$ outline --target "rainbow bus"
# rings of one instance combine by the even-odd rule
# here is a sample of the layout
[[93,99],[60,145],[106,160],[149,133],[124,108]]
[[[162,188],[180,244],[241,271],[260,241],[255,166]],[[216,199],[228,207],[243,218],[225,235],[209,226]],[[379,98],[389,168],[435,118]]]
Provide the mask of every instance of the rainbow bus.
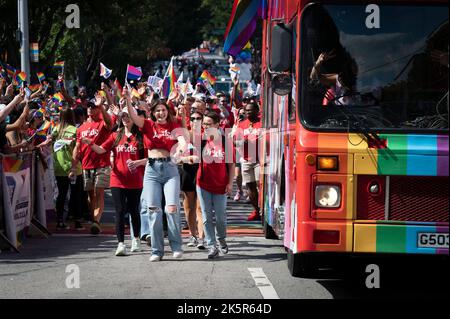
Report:
[[342,256],[392,254],[449,255],[449,209],[448,50],[448,1],[329,1],[269,0],[268,17],[263,22],[262,73],[262,99],[264,135],[261,150],[260,204],[266,238],[281,238],[288,255],[288,269],[293,276],[302,276],[320,267],[320,260]]

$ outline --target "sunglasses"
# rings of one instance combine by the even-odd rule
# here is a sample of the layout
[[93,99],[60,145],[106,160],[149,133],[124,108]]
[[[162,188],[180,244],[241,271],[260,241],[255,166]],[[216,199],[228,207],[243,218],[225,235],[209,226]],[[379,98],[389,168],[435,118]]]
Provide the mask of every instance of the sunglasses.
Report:
[[202,117],[190,117],[190,120],[193,121],[201,121],[202,119]]

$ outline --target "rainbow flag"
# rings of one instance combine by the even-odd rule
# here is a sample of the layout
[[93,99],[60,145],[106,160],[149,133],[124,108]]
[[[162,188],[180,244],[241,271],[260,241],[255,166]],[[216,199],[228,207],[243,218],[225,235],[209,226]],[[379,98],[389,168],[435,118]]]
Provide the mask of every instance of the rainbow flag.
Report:
[[122,92],[123,88],[118,80],[116,79],[114,83],[115,83],[116,89],[116,96],[118,99],[119,101],[122,97]]
[[132,97],[133,96],[139,99],[140,99],[141,96],[140,95],[138,91],[134,88],[131,90]]
[[131,65],[127,65],[127,67],[126,78],[132,80],[139,80],[142,76],[143,75],[141,67],[135,67]]
[[16,74],[16,69],[8,64],[6,64],[6,69],[8,76],[12,79],[13,79],[15,74]]
[[214,85],[216,81],[216,78],[210,74],[207,70],[204,70],[201,75],[200,78],[202,81],[206,80],[212,85]]
[[39,82],[43,82],[41,81],[45,80],[45,77],[44,73],[40,72],[38,72],[37,75]]
[[112,72],[112,70],[107,68],[103,63],[100,63],[100,76],[105,77],[103,78],[107,79],[111,76]]
[[40,87],[40,84],[32,84],[34,85],[30,85],[28,86],[31,91],[33,92],[37,91]]
[[63,95],[61,93],[57,93],[53,95],[52,99],[54,102],[61,103],[64,99]]
[[267,0],[235,0],[233,6],[232,11],[224,37],[225,37],[224,52],[233,56],[237,56],[237,55],[247,43],[255,31],[258,18],[266,19],[267,7]]
[[177,80],[175,72],[173,65],[173,57],[169,65],[165,76],[163,80],[162,89],[163,97],[168,98],[171,92],[175,90],[175,84]]
[[42,138],[45,138],[49,133],[50,135],[51,122],[49,121],[45,121],[41,126],[35,133],[35,136]]
[[18,84],[20,84],[25,81],[26,81],[27,76],[25,72],[21,71],[23,72],[19,72],[15,77],[15,81],[16,80]]
[[65,62],[66,61],[58,61],[60,62],[55,62],[53,66],[55,67],[59,67],[64,68]]
[[0,78],[2,78],[6,79],[7,75],[7,74],[4,68],[0,65]]

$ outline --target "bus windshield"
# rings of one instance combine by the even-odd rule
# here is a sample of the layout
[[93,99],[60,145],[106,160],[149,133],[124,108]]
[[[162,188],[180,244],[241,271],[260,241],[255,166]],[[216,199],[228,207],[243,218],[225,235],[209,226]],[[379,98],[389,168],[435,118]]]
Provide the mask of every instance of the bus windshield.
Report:
[[300,25],[301,37],[300,52],[301,58],[299,96],[301,101],[299,113],[304,126],[311,130],[336,131],[357,131],[357,127],[384,132],[392,131],[425,132],[436,132],[448,131],[448,53],[449,49],[448,34],[448,6],[430,5],[332,5],[312,4],[304,9]]

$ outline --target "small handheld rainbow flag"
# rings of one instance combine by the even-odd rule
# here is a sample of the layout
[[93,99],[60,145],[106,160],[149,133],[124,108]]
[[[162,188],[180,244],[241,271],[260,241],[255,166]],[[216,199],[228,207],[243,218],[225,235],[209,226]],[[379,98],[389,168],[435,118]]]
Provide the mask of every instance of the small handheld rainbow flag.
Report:
[[169,65],[165,76],[163,80],[162,89],[163,97],[168,98],[171,92],[175,90],[175,84],[177,80],[175,72],[173,65],[173,57]]
[[46,138],[47,135],[50,134],[51,122],[49,121],[45,121],[41,126],[35,133],[35,136],[38,137],[42,138]]
[[40,83],[44,80],[45,80],[45,76],[44,73],[40,72],[38,72],[37,75],[38,79]]
[[207,80],[208,80],[208,82],[212,85],[214,85],[216,81],[216,78],[210,74],[207,70],[204,70],[201,75],[200,78],[202,81]]
[[60,62],[55,62],[53,66],[55,67],[59,67],[64,68],[65,62],[66,61],[58,61]]
[[16,80],[18,84],[20,84],[25,81],[26,81],[26,77],[27,77],[26,73],[22,71],[23,72],[18,73],[15,78],[15,80]]
[[116,87],[116,96],[118,99],[119,101],[122,97],[122,91],[123,89],[119,81],[116,79],[114,83]]
[[34,85],[30,85],[28,86],[31,91],[34,92],[38,90],[40,86],[40,84],[32,84]]
[[105,77],[103,78],[107,79],[111,76],[112,70],[107,68],[103,63],[100,63],[100,76]]
[[134,88],[131,90],[131,94],[135,97],[139,99],[140,99],[141,96],[140,95],[138,91]]
[[12,80],[13,78],[16,73],[16,69],[8,64],[6,64],[6,70],[8,75]]
[[64,99],[63,95],[61,93],[57,93],[53,95],[52,99],[54,102],[61,103]]

